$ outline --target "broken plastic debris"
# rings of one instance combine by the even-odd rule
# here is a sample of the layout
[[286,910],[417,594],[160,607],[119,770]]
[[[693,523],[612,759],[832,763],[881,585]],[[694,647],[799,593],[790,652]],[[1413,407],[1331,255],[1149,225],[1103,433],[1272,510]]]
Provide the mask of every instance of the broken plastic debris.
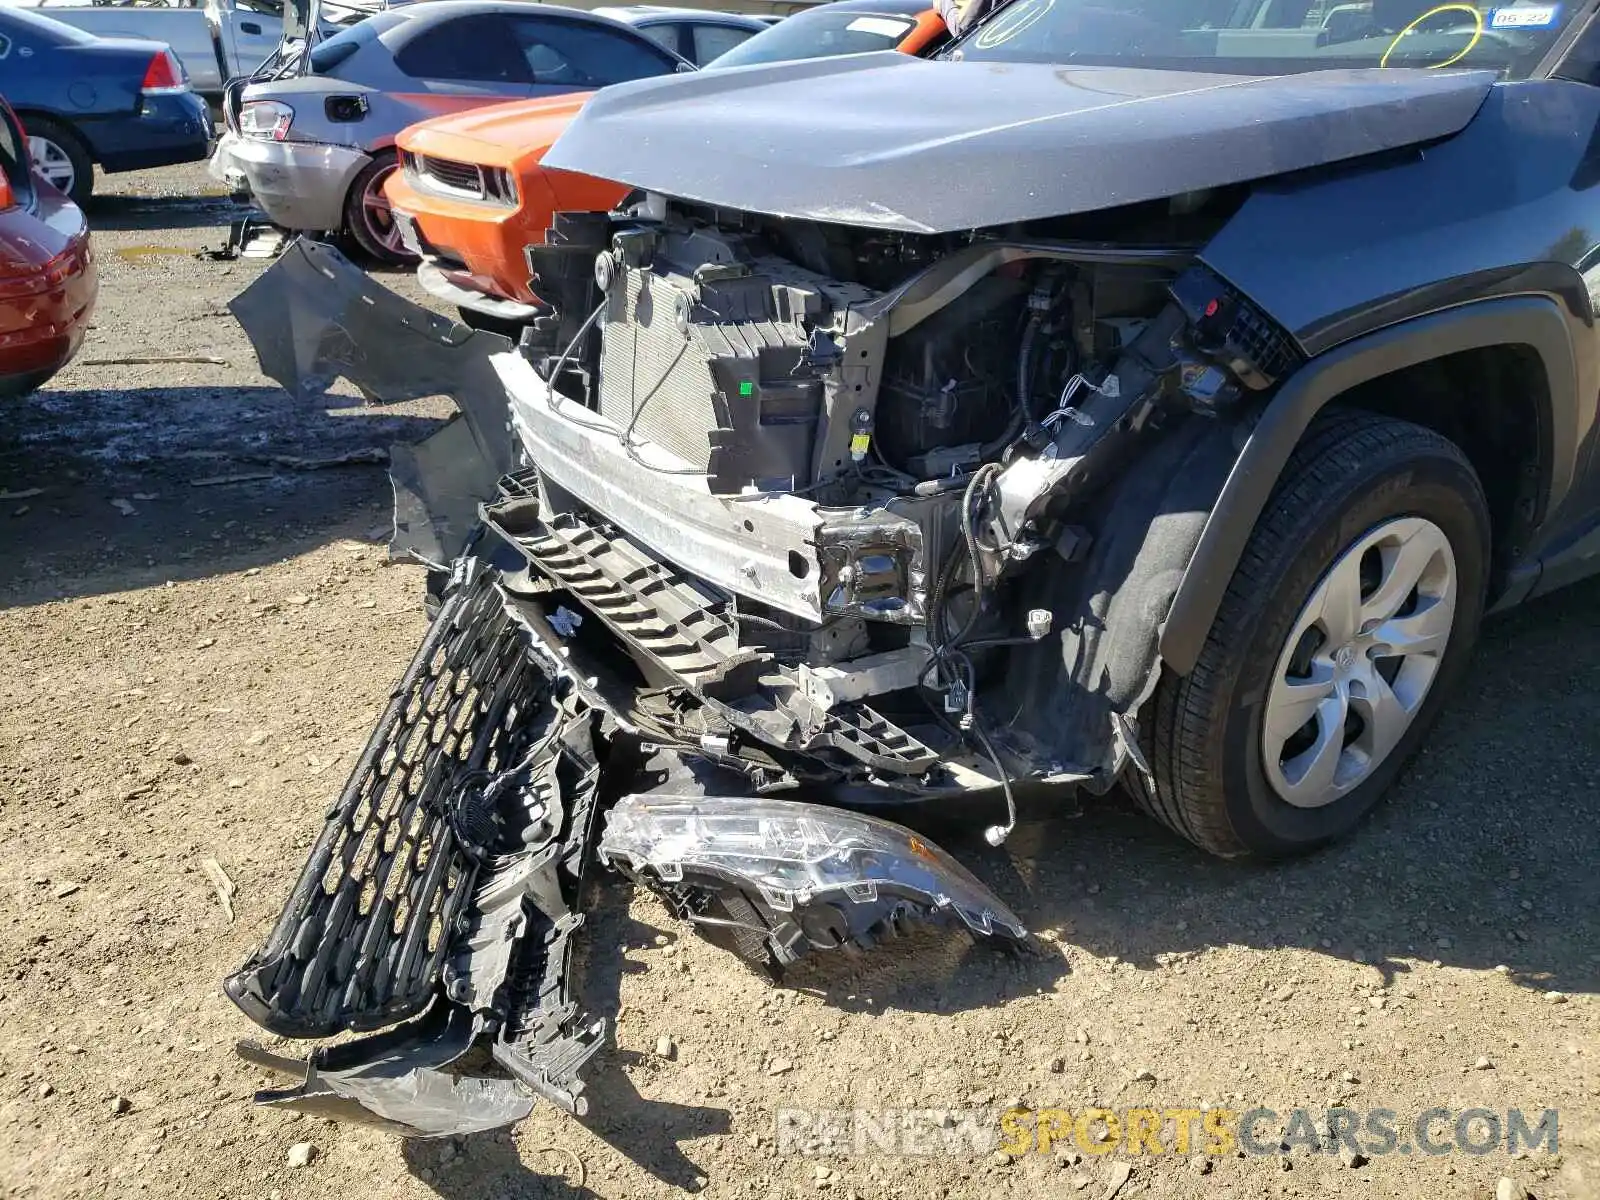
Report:
[[565,638],[571,638],[583,623],[583,619],[581,615],[563,606],[559,606],[551,616],[549,622],[552,628],[561,636]]

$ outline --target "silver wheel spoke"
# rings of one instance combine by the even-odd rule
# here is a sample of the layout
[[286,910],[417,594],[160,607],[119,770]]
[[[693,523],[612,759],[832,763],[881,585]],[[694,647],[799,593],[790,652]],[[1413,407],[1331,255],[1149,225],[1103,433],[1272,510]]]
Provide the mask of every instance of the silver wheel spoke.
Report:
[[70,191],[75,182],[76,172],[70,158],[60,146],[41,137],[30,137],[28,141],[29,153],[36,169],[51,185],[64,192]]
[[393,254],[402,251],[403,243],[398,226],[393,217],[392,207],[383,189],[385,182],[393,172],[393,167],[375,175],[369,182],[362,196],[362,205],[369,234],[380,245]]
[[1411,714],[1381,673],[1370,669],[1362,678],[1350,681],[1349,706],[1362,719],[1362,728],[1352,745],[1363,753],[1371,766],[1375,766],[1390,752],[1409,726]]
[[1417,522],[1417,528],[1407,531],[1398,544],[1380,544],[1379,549],[1384,571],[1377,589],[1362,602],[1362,618],[1367,621],[1387,619],[1396,613],[1419,584],[1446,545],[1442,532],[1430,523]]
[[1297,807],[1314,808],[1333,803],[1365,781],[1397,747],[1425,701],[1450,640],[1456,608],[1457,578],[1453,550],[1442,529],[1421,517],[1401,517],[1366,532],[1343,551],[1314,588],[1288,633],[1269,686],[1261,718],[1262,761],[1267,779],[1282,800]]
[[1297,792],[1315,797],[1334,786],[1342,755],[1346,720],[1346,704],[1344,695],[1335,693],[1323,702],[1317,711],[1317,736],[1312,746],[1284,765],[1284,774],[1290,787]]
[[1415,611],[1404,616],[1390,617],[1372,631],[1372,640],[1388,653],[1396,655],[1424,655],[1437,657],[1444,652],[1453,626],[1454,602],[1441,598],[1423,598]]
[[1343,645],[1356,635],[1362,619],[1360,554],[1346,554],[1325,577],[1320,589],[1319,623],[1326,636],[1327,642],[1333,645]]
[[1312,679],[1290,679],[1283,681],[1275,691],[1267,722],[1267,737],[1279,747],[1314,717],[1327,699],[1336,693],[1332,665],[1314,663]]

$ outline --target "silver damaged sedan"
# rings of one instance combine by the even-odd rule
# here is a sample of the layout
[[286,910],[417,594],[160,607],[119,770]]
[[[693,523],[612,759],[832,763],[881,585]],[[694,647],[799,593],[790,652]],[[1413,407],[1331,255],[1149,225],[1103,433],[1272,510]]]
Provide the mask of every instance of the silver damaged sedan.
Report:
[[230,83],[223,101],[227,130],[212,158],[210,174],[237,192],[248,192],[273,223],[289,230],[315,233],[344,232],[368,255],[394,263],[412,262],[393,222],[382,184],[396,168],[395,136],[416,121],[466,108],[599,88],[613,83],[693,69],[690,64],[630,25],[586,12],[546,5],[488,0],[439,0],[378,13],[322,41],[295,39],[295,31],[318,28],[313,0],[291,0],[284,45],[253,76]]

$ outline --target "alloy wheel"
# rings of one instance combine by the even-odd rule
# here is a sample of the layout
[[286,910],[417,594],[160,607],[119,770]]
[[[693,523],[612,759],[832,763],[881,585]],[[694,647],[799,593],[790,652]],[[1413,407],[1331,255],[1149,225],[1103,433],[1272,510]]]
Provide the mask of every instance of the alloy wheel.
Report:
[[1419,516],[1389,520],[1363,534],[1344,550],[1319,581],[1297,617],[1277,661],[1262,714],[1262,753],[1266,778],[1281,800],[1300,808],[1321,808],[1349,793],[1371,775],[1399,743],[1420,710],[1437,675],[1454,625],[1458,587],[1456,560],[1448,538],[1436,524]]
[[383,189],[385,183],[398,167],[392,166],[374,173],[368,181],[360,199],[360,212],[371,240],[395,255],[406,255],[406,250],[398,226],[394,219],[390,203]]
[[52,140],[38,136],[29,136],[28,143],[30,156],[37,172],[59,191],[70,195],[77,181],[77,170],[65,149]]

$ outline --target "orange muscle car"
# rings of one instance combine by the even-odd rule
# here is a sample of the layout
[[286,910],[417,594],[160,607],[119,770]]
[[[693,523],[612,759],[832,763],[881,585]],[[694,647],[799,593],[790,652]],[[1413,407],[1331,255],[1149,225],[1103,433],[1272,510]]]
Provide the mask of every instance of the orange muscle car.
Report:
[[[419,280],[428,292],[457,306],[470,324],[508,330],[541,311],[531,287],[525,248],[542,242],[554,211],[607,211],[621,201],[628,189],[612,182],[543,167],[540,160],[593,92],[542,100],[514,102],[436,118],[411,126],[398,136],[401,166],[385,187],[403,240],[420,261]],[[709,69],[894,48],[909,54],[927,55],[948,41],[943,22],[925,0],[838,0],[787,18],[716,59]]]

